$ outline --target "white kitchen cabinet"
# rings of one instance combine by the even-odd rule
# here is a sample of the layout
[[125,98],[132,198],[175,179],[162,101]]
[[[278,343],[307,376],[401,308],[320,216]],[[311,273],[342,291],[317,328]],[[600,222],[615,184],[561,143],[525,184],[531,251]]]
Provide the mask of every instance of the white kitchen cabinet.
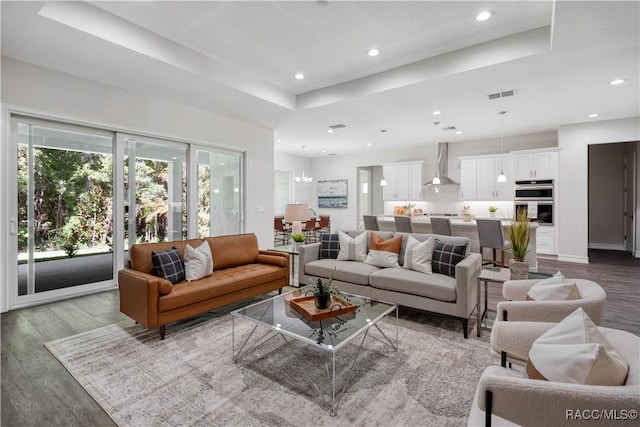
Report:
[[383,197],[385,201],[401,201],[422,200],[422,162],[414,162],[410,163],[404,163],[383,165],[383,175],[388,184],[383,188]]
[[[461,190],[460,195],[462,200],[503,201],[508,201],[513,199],[513,179],[511,163],[511,157],[508,155],[499,156],[485,156],[474,158],[461,159]],[[503,183],[497,183],[497,177],[503,170],[507,178],[507,182]]]
[[536,253],[538,254],[553,255],[557,254],[556,250],[555,239],[556,232],[555,227],[545,226],[538,226],[536,233]]
[[516,180],[555,179],[557,178],[557,171],[558,155],[557,151],[541,151],[543,152],[513,153],[513,159],[514,171]]
[[460,195],[461,200],[476,200],[477,196],[477,159],[461,159],[461,172]]
[[408,200],[423,200],[423,182],[422,163],[413,163],[408,165]]

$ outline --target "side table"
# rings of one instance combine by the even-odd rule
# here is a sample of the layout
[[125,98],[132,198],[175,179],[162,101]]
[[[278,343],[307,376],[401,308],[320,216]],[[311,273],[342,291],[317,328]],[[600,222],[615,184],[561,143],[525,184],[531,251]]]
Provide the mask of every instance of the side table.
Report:
[[[488,300],[487,285],[489,282],[502,284],[510,279],[510,271],[508,268],[488,267],[484,267],[478,277],[477,284],[477,307],[476,311],[477,321],[477,336],[480,337],[482,335],[481,324],[487,313],[488,309]],[[528,279],[544,279],[552,276],[552,274],[537,272],[529,272]],[[481,313],[481,290],[483,281],[484,283],[484,309]]]
[[287,253],[291,255],[291,277],[290,286],[300,287],[298,283],[294,283],[295,277],[295,256],[300,254],[294,245],[287,245],[283,246],[279,246],[268,250]]

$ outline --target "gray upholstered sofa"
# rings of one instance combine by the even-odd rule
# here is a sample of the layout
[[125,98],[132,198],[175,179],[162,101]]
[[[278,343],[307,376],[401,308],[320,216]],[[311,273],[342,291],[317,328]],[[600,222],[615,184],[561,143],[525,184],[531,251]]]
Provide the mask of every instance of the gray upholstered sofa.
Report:
[[[479,253],[470,253],[469,238],[423,234],[376,231],[376,234],[385,240],[402,234],[402,244],[399,256],[400,268],[381,268],[358,261],[339,261],[335,259],[320,257],[321,243],[314,243],[301,246],[299,258],[299,284],[304,285],[310,284],[308,279],[327,278],[334,274],[334,285],[342,291],[394,303],[400,305],[454,317],[462,322],[464,337],[468,338],[468,320],[476,305],[477,280],[482,267],[481,257]],[[427,274],[403,268],[407,240],[410,235],[423,242],[431,236],[446,243],[467,244],[466,257],[455,266],[455,278],[442,274]],[[367,248],[369,248],[370,231],[344,231],[353,238],[362,233],[367,233]]]

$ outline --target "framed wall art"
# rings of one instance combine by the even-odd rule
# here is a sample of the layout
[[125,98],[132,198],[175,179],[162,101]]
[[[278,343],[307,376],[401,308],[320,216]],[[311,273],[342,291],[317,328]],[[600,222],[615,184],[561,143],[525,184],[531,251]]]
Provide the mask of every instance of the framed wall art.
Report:
[[348,206],[347,192],[348,188],[348,179],[342,179],[338,180],[318,180],[318,208],[347,208]]

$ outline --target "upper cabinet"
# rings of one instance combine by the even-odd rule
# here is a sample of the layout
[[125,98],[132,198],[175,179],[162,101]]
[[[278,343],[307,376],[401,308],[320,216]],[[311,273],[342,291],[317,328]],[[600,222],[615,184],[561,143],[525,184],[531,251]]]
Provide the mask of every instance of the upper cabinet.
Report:
[[461,159],[461,171],[460,194],[460,198],[463,200],[476,200],[477,196],[477,159]]
[[410,163],[399,163],[383,165],[383,175],[388,184],[383,189],[383,197],[385,201],[404,201],[423,200],[422,189],[423,182],[422,169],[422,162],[412,162]]
[[525,152],[521,153],[513,152],[513,160],[515,176],[516,180],[554,179],[557,179],[557,173],[558,155],[557,151],[542,151],[538,152]]
[[[497,155],[495,156],[484,156],[461,158],[461,177],[460,198],[463,200],[486,200],[507,201],[513,199],[513,177],[511,155]],[[497,181],[498,175],[503,171],[507,178],[507,182],[499,183]]]

